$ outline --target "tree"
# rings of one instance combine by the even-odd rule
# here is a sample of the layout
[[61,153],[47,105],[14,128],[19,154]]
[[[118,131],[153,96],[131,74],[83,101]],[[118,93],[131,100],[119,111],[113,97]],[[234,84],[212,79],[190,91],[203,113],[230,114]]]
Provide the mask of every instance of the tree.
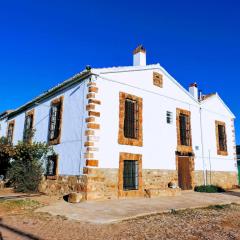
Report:
[[33,143],[27,142],[18,142],[18,144],[14,146],[14,152],[12,156],[11,165],[7,173],[7,176],[11,185],[15,188],[16,191],[23,192],[38,192],[38,187],[44,173],[43,163],[46,158],[48,154],[53,154],[53,150],[46,143],[42,143],[34,142]]

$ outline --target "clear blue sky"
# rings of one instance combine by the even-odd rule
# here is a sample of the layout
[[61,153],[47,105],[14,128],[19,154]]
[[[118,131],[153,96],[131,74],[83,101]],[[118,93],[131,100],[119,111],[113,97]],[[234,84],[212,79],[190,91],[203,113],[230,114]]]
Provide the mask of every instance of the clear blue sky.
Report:
[[0,86],[0,112],[9,109],[13,109],[67,78],[80,71],[88,64],[94,67],[106,67],[132,64],[132,51],[140,42],[147,48],[147,63],[159,63],[185,87],[191,82],[196,81],[201,89],[206,93],[217,91],[236,116],[237,142],[240,143],[240,83],[239,79],[240,59],[240,0],[221,0],[181,1],[177,0],[159,1],[118,1],[46,0],[37,1],[27,0],[14,0],[8,1],[0,0]]

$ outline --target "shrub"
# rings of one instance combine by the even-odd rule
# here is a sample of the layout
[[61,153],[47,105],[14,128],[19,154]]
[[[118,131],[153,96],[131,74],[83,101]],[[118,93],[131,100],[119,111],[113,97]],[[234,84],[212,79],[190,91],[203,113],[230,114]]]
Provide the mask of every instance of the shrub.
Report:
[[14,153],[12,157],[11,166],[7,172],[7,176],[11,185],[15,188],[16,191],[21,192],[38,192],[38,186],[42,178],[44,171],[43,167],[43,163],[48,153],[49,153],[53,150],[45,143],[32,143],[20,142],[14,146]]
[[226,191],[222,188],[218,186],[214,185],[199,185],[201,186],[196,186],[194,189],[194,191],[199,192],[214,193],[224,192]]

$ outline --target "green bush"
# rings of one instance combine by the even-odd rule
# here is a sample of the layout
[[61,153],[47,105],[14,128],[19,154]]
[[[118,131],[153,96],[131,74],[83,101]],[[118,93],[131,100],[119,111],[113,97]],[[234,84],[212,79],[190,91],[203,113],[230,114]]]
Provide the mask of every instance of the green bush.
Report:
[[16,145],[12,147],[14,152],[12,156],[11,165],[7,173],[7,178],[9,179],[9,183],[14,187],[16,191],[21,192],[38,192],[38,187],[44,173],[43,163],[46,158],[47,154],[51,152],[52,150],[47,144],[43,143],[34,143],[20,142]]
[[226,191],[222,188],[218,186],[214,185],[199,185],[201,186],[196,186],[194,189],[194,191],[199,192],[214,193],[224,192]]

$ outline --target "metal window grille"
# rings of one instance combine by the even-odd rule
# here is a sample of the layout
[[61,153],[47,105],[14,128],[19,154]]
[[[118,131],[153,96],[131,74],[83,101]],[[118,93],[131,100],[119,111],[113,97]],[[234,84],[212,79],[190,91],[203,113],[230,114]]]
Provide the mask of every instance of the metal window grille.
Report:
[[124,163],[123,180],[123,189],[126,190],[137,190],[138,188],[138,161],[136,160],[125,160]]
[[168,111],[166,113],[166,120],[168,124],[172,124],[172,112]]
[[190,125],[190,117],[184,114],[180,114],[179,118],[180,124],[179,122],[180,128],[180,137],[181,145],[188,146],[192,145],[191,144],[191,140]]
[[57,163],[57,159],[56,155],[51,155],[53,156],[49,156],[47,160],[46,171],[46,175],[49,176],[55,176],[56,174]]
[[127,138],[131,138],[136,139],[138,138],[139,126],[139,121],[138,117],[139,113],[138,105],[137,101],[135,101],[130,99],[126,99],[125,102],[125,107],[124,126],[124,136]]
[[222,151],[227,151],[226,136],[225,130],[225,126],[223,125],[218,125],[218,130],[219,150]]
[[24,134],[23,139],[25,142],[30,140],[30,139],[32,135],[32,131],[31,133],[33,126],[33,115],[31,114],[32,115],[27,115],[25,119]]
[[13,135],[14,125],[12,122],[10,125],[9,123],[7,134],[7,142],[10,144],[12,144],[13,140]]
[[58,138],[60,130],[60,121],[61,113],[60,115],[61,107],[61,103],[56,103],[58,104],[54,104],[51,106],[51,110],[50,125],[50,129],[49,136],[50,140],[53,140]]

